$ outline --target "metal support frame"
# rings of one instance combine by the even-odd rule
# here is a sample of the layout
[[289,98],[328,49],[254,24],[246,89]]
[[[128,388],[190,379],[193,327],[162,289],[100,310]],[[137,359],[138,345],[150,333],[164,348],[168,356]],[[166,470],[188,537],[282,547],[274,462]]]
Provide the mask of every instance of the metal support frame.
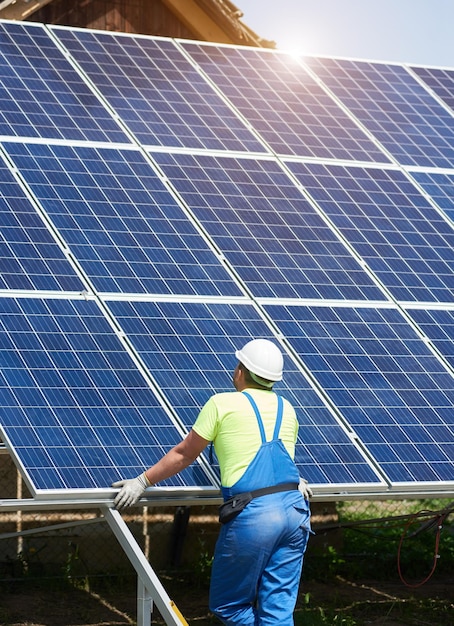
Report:
[[68,508],[84,508],[98,509],[103,516],[82,521],[72,522],[3,534],[0,539],[27,534],[40,533],[68,527],[106,521],[117,539],[135,570],[138,578],[137,589],[137,626],[151,626],[152,612],[155,604],[167,626],[188,626],[187,622],[174,602],[170,598],[126,523],[119,512],[112,508],[112,500],[65,501],[53,500],[42,501],[33,499],[12,499],[8,500],[0,500],[0,511],[47,510],[62,510]]
[[[151,626],[151,619],[154,603],[168,626],[187,626],[187,622],[167,593],[119,512],[112,508],[112,492],[108,495],[101,492],[98,497],[84,497],[80,494],[71,494],[58,498],[56,493],[50,498],[0,499],[0,512],[40,510],[95,509],[101,512],[122,547],[138,576],[137,595],[137,626]],[[396,500],[405,499],[412,495],[419,498],[428,497],[452,498],[453,492],[450,484],[445,484],[443,489],[422,489],[419,493],[401,490],[395,490],[362,492],[318,493],[312,500],[322,502],[365,499],[378,500],[392,499]],[[165,505],[186,506],[203,503],[218,504],[222,501],[218,491],[178,492],[174,490],[156,490],[156,496],[152,499],[141,499],[139,504],[157,507]],[[75,525],[101,522],[101,518],[93,518],[87,520],[54,525],[52,528],[64,528]],[[0,538],[31,534],[33,529],[3,534]],[[51,527],[36,528],[35,533],[46,532]]]
[[105,511],[105,518],[137,573],[138,577],[137,626],[151,626],[151,613],[154,603],[160,612],[166,624],[176,626],[187,625],[186,621],[175,604],[168,595],[125,522],[118,511],[107,507]]
[[151,618],[153,610],[153,600],[145,585],[140,577],[138,577],[137,596],[137,625],[144,626],[151,626]]

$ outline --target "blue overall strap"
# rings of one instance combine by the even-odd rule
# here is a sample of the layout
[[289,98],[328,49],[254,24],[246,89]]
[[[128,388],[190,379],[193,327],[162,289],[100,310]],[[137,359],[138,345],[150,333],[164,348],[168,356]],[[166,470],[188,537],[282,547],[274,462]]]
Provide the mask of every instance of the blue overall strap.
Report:
[[278,395],[277,397],[278,399],[278,405],[276,421],[275,427],[273,435],[273,440],[278,439],[279,434],[281,426],[283,414],[283,401],[282,397]]
[[258,407],[251,395],[245,391],[241,392],[247,397],[251,404],[256,416],[259,427],[262,443],[266,443],[266,437],[264,428],[263,424]]
[[[266,443],[266,437],[262,419],[258,408],[256,403],[251,395],[248,392],[244,391],[242,393],[247,397],[251,404],[256,416],[259,427],[262,443]],[[275,427],[273,435],[273,440],[277,439],[280,429],[282,421],[283,411],[283,401],[281,396],[277,396],[278,402],[278,406]]]

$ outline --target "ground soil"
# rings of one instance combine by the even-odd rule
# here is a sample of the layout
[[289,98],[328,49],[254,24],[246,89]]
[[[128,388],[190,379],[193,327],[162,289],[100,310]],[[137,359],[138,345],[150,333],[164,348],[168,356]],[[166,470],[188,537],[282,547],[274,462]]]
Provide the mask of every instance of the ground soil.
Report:
[[[454,622],[454,581],[430,582],[417,588],[410,588],[399,582],[369,581],[353,582],[341,577],[334,577],[329,581],[303,581],[295,615],[295,624],[327,624],[402,626],[452,626]],[[135,580],[108,582],[104,581],[85,589],[69,584],[59,582],[22,580],[18,581],[0,582],[0,625],[5,626],[119,626],[136,624],[137,611],[137,595],[135,589]],[[191,584],[170,575],[162,581],[169,595],[175,602],[189,624],[200,626],[212,626],[219,623],[207,610],[207,587]],[[153,615],[153,624],[164,624],[156,609]]]

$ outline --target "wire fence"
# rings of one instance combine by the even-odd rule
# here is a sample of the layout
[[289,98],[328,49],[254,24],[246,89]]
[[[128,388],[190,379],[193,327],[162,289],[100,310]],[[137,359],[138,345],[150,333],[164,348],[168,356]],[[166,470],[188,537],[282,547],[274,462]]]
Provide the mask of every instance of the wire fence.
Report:
[[[326,576],[347,570],[351,573],[360,568],[364,576],[370,563],[370,576],[389,575],[391,566],[394,577],[398,573],[406,585],[408,576],[422,580],[433,574],[437,566],[452,572],[454,564],[453,503],[445,499],[426,501],[416,499],[405,500],[325,502],[312,504],[312,520],[315,536],[311,537],[305,563],[305,575]],[[60,577],[66,579],[135,575],[127,556],[116,541],[101,512],[95,509],[83,510],[40,511],[35,509],[4,512],[0,509],[0,581],[24,578]],[[138,507],[127,511],[123,517],[143,552],[155,571],[191,571],[193,579],[202,581],[209,578],[211,560],[219,527],[216,505],[185,507]],[[7,453],[0,456],[0,499],[26,498],[31,497]]]

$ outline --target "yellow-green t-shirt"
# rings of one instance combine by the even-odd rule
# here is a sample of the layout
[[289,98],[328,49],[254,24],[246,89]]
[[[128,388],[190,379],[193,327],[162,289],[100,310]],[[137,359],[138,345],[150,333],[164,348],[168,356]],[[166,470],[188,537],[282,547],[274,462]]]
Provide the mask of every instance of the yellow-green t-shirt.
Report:
[[[194,431],[200,436],[213,443],[220,467],[221,475],[221,484],[225,487],[231,487],[240,479],[253,459],[261,444],[261,439],[258,423],[252,405],[246,396],[240,392],[226,392],[213,395],[202,408],[193,427]],[[272,440],[277,413],[277,395],[271,391],[252,388],[247,390],[257,404],[264,426],[267,441]],[[298,423],[293,406],[284,397],[283,419],[278,437],[279,437],[293,460],[298,429]]]

